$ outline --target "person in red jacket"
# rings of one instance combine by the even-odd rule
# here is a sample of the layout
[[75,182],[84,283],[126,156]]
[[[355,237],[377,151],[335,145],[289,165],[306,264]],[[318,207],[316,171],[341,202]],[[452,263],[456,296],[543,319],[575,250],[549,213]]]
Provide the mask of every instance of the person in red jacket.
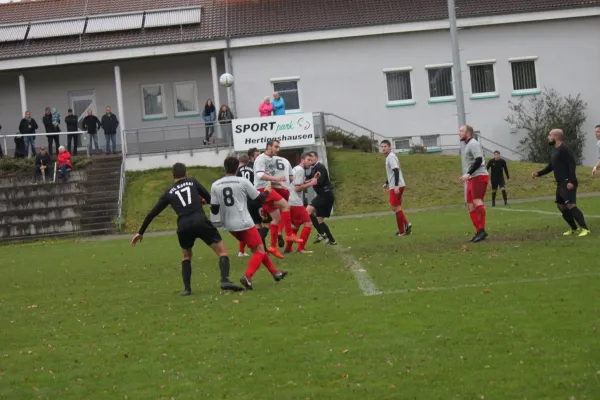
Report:
[[58,152],[59,150],[58,159],[58,165],[59,169],[60,177],[64,182],[68,182],[69,173],[72,168],[71,153],[66,150],[64,146],[60,146]]

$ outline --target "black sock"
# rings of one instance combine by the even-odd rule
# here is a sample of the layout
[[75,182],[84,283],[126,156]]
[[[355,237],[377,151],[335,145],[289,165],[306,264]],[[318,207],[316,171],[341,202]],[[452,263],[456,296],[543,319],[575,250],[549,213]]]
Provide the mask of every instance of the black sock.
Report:
[[187,290],[191,290],[191,277],[192,273],[191,264],[191,260],[183,260],[182,263],[182,277],[185,289]]
[[584,216],[580,209],[578,209],[575,205],[570,211],[572,215],[572,216],[580,227],[587,230],[588,228],[585,222]]
[[219,264],[221,275],[221,282],[228,282],[229,280],[230,265],[230,261],[228,256],[221,256],[219,260]]
[[323,224],[320,224],[321,227],[330,241],[333,242],[335,242],[335,240],[329,229],[329,228],[325,222],[321,223]]
[[323,236],[324,234],[324,232],[316,216],[311,214],[310,216],[312,224],[316,229],[319,234],[319,235]]
[[570,210],[567,208],[568,209],[561,210],[562,215],[564,220],[568,223],[572,230],[576,230],[577,228],[574,218]]
[[497,193],[498,192],[494,191],[492,193],[492,203],[495,204]]
[[502,190],[502,195],[505,205],[507,202],[507,194],[506,190]]
[[263,246],[264,244],[265,248],[267,248],[265,239],[269,232],[269,228],[263,227],[261,227],[259,231],[261,237],[263,242]]

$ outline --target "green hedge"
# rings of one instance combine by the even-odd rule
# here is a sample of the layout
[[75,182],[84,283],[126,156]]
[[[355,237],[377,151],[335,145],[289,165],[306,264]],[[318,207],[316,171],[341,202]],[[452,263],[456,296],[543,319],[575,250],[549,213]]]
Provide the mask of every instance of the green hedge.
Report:
[[[35,162],[35,158],[2,158],[0,161],[0,174],[9,174],[23,172],[31,173],[34,167]],[[92,162],[91,158],[85,157],[73,157],[72,161],[74,169],[79,170],[87,168]]]

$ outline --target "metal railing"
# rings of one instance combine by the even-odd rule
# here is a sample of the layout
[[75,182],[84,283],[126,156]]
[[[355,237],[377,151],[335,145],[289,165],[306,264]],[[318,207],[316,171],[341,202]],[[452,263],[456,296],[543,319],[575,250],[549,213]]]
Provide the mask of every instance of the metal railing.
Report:
[[[86,153],[89,157],[89,141],[88,132],[84,131],[68,132],[64,132],[49,133],[21,134],[16,134],[0,135],[3,143],[3,148],[7,156],[9,155],[9,150],[14,152],[17,146],[9,146],[7,139],[12,138],[12,139],[22,137],[24,138],[29,137],[52,136],[61,136],[77,134],[80,135],[81,140],[78,140],[78,149],[85,147]],[[25,144],[27,152],[29,153],[28,143],[26,142]],[[38,149],[42,145],[37,145]],[[66,145],[60,144],[66,147]],[[45,148],[47,146],[44,144]]]
[[122,159],[120,171],[119,193],[118,196],[118,230],[122,232],[123,221],[122,217],[122,213],[123,199],[126,181],[125,172],[125,163],[126,159],[124,156]]

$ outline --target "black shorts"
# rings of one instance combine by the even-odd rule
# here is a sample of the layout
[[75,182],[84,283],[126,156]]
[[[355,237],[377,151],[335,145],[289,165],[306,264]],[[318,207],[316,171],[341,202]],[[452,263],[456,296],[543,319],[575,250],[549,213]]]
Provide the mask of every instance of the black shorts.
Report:
[[506,186],[504,178],[500,178],[502,179],[493,179],[491,180],[491,184],[492,190],[497,190],[498,187],[504,187]]
[[317,195],[311,202],[311,206],[315,208],[317,217],[328,218],[331,216],[331,212],[334,204],[334,197],[333,193],[328,192],[323,194]]
[[568,189],[566,184],[558,184],[556,191],[556,198],[555,203],[565,205],[570,204],[576,204],[576,199],[577,185],[571,190]]
[[255,225],[256,224],[261,224],[263,219],[262,218],[259,211],[261,206],[256,201],[252,200],[248,200],[247,205],[249,212],[250,215]]
[[200,239],[209,246],[221,242],[222,239],[218,231],[206,216],[200,217],[190,217],[179,220],[177,233],[180,246],[183,249],[189,249],[193,248],[196,239]]

